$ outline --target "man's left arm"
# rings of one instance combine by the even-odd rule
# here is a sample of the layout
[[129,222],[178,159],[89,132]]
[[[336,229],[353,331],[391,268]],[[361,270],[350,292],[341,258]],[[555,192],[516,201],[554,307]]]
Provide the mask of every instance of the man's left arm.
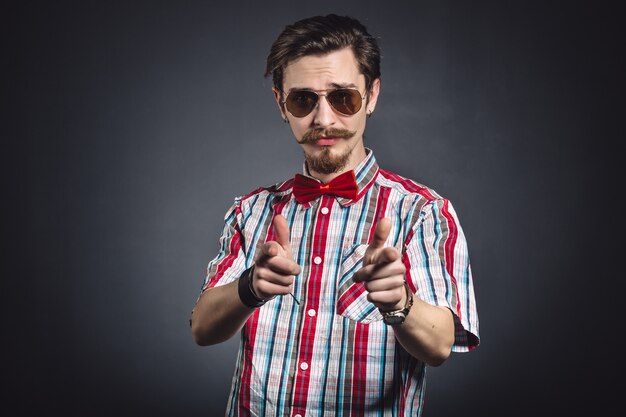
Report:
[[452,313],[447,307],[431,305],[413,294],[406,283],[406,269],[400,253],[396,248],[384,246],[391,228],[390,220],[384,217],[378,223],[371,243],[365,253],[363,267],[354,274],[354,281],[363,283],[368,293],[368,300],[378,307],[382,312],[401,310],[407,305],[408,297],[412,296],[413,304],[404,322],[399,325],[392,326],[399,342],[414,357],[432,366],[439,366],[449,357],[455,337],[455,327]]

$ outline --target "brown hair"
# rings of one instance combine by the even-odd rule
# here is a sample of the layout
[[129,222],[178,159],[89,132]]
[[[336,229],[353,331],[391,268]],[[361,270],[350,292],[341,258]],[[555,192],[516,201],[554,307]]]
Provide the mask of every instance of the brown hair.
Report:
[[301,20],[287,26],[273,43],[267,61],[265,76],[272,74],[274,86],[282,92],[283,71],[290,62],[307,55],[321,55],[350,46],[359,65],[360,72],[365,76],[366,92],[370,91],[374,80],[380,77],[380,50],[376,39],[368,33],[366,27],[354,18],[330,14],[325,16],[317,16]]

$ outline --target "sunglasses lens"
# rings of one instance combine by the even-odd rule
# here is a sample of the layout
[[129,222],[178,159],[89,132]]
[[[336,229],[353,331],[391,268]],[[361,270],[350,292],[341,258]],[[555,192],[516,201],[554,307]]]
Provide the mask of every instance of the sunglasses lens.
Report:
[[309,114],[313,109],[317,103],[318,99],[318,95],[311,91],[307,91],[303,90],[301,91],[294,91],[288,94],[285,104],[287,109],[293,116],[298,117],[303,117]]
[[327,97],[328,101],[333,108],[339,113],[348,116],[356,114],[360,110],[362,103],[362,98],[358,90],[350,89],[338,89],[328,93]]

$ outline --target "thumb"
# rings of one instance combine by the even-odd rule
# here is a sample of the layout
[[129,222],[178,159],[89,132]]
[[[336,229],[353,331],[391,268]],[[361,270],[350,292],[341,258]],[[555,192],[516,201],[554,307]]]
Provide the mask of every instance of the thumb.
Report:
[[382,249],[384,249],[384,245],[390,232],[391,226],[389,219],[385,218],[381,218],[378,223],[375,229],[374,234],[370,243],[365,253],[364,259],[365,265],[367,265],[378,262],[381,255]]
[[369,248],[374,249],[382,249],[390,233],[391,227],[391,221],[387,218],[381,218],[378,223],[374,232],[372,240],[370,243]]
[[273,224],[276,237],[276,242],[278,242],[285,252],[291,254],[290,233],[287,221],[282,215],[276,215],[273,220]]

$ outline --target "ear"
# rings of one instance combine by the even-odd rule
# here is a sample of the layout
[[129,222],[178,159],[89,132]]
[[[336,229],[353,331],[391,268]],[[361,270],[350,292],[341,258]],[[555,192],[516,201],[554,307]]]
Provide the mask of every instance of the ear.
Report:
[[282,93],[275,87],[273,87],[272,90],[280,112],[283,119],[283,120],[287,120],[287,116],[285,112],[283,103],[282,102]]
[[372,85],[367,102],[367,108],[366,110],[368,114],[373,112],[375,109],[380,90],[380,79],[378,78],[373,81]]

